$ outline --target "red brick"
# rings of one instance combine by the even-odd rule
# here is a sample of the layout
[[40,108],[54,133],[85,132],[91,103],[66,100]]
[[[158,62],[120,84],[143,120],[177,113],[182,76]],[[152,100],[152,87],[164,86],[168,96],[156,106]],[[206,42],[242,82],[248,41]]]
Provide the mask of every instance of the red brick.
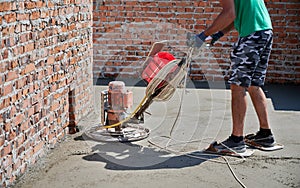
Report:
[[14,26],[10,25],[12,26],[8,26],[2,29],[2,37],[10,35],[13,33],[14,33]]
[[13,89],[13,84],[12,83],[5,85],[2,90],[4,91],[2,91],[4,96],[5,96],[11,93]]
[[50,110],[53,111],[54,111],[58,109],[60,105],[58,101],[56,101],[52,103]]
[[36,2],[25,2],[25,8],[28,9],[32,9],[36,7]]
[[[0,24],[2,25],[0,45],[1,52],[0,57],[0,95],[2,96],[0,100],[0,108],[4,113],[0,113],[0,122],[4,122],[5,126],[0,131],[0,137],[1,157],[2,159],[9,155],[13,148],[16,152],[16,158],[7,171],[1,173],[0,178],[6,177],[5,183],[15,180],[15,174],[21,169],[22,174],[27,166],[23,163],[32,164],[37,158],[32,155],[35,153],[40,154],[44,144],[54,144],[65,135],[64,134],[62,127],[67,125],[66,120],[69,107],[66,103],[67,89],[71,84],[79,86],[77,99],[82,102],[76,106],[76,120],[88,113],[88,110],[81,110],[81,108],[89,109],[89,105],[83,105],[92,98],[89,95],[91,84],[83,84],[90,81],[91,75],[86,68],[91,62],[92,58],[91,29],[90,30],[92,16],[90,12],[92,7],[88,5],[89,1],[77,1],[71,0],[64,4],[47,1],[39,1],[0,2],[0,12],[4,15],[0,17]],[[67,13],[70,17],[69,24],[62,24],[62,21],[57,17],[61,13]],[[43,132],[43,137],[39,136],[38,130],[42,130],[44,126],[49,126],[48,131]],[[40,139],[44,139],[48,134],[51,141],[46,143],[40,142]],[[59,94],[55,91],[61,87],[66,88],[66,90]],[[5,133],[9,133],[6,139],[12,142],[5,143]],[[121,24],[119,23],[111,28],[120,28]],[[117,17],[118,13],[114,12],[109,15]],[[25,155],[24,161],[20,160],[20,155]],[[141,7],[134,7],[134,10],[141,11]],[[119,4],[118,2],[114,2],[116,9]],[[50,17],[49,22],[42,19]],[[32,24],[27,24],[28,21],[33,21]],[[28,138],[33,138],[33,141],[29,141]],[[122,22],[127,21],[122,18]],[[53,102],[55,98],[59,99]],[[73,65],[69,65],[70,61]],[[77,69],[79,71],[74,74]]]
[[2,147],[5,141],[5,136],[4,135],[0,135],[0,147]]
[[29,14],[23,13],[18,13],[17,16],[17,20],[20,21],[25,20],[29,20]]
[[[21,159],[16,159],[18,160],[14,160],[13,167],[14,172],[15,171],[19,169],[21,165]],[[10,180],[13,181],[15,180]]]
[[29,35],[31,34],[27,33],[24,33],[20,35],[20,43],[24,43],[28,41],[29,41]]
[[29,148],[26,152],[25,154],[25,158],[23,159],[28,160],[31,158],[32,158],[32,157],[34,153],[33,154],[33,149]]
[[43,18],[49,17],[49,12],[47,11],[41,11],[41,13],[40,17]]
[[39,11],[35,11],[30,14],[30,19],[33,20],[40,18],[40,12]]
[[8,135],[8,139],[7,137],[8,141],[11,141],[15,139],[17,135],[15,131],[13,130],[11,130]]
[[[175,24],[180,23],[182,28],[194,29],[198,32],[206,28],[205,24],[211,24],[211,19],[216,17],[218,12],[221,10],[220,6],[218,2],[194,2],[172,1],[173,5],[169,10],[180,12],[183,12],[188,15],[192,15],[191,19],[175,21],[173,20],[166,20],[169,22]],[[284,21],[276,24],[277,21],[273,23],[275,27],[275,38],[280,44],[280,48],[291,48],[289,49],[297,48],[297,35],[294,34],[299,32],[296,27],[298,22],[296,16],[296,9],[292,9],[293,5],[289,5],[289,9],[278,11],[277,9],[274,13],[282,15],[271,15],[272,20],[289,20],[294,20],[289,23],[289,28],[284,27],[286,26]],[[112,22],[117,19],[113,18],[115,14],[110,13],[110,10],[114,9],[118,10],[127,11],[126,14],[132,17],[127,20],[143,20],[139,18],[135,18],[140,15],[133,12],[131,7],[122,8],[116,7],[115,2],[113,3],[107,2],[106,6],[100,7],[101,12],[94,12],[94,21],[99,20],[101,24],[95,24],[103,27],[100,29],[94,30],[94,39],[101,37],[99,33],[107,31],[118,34],[118,31],[111,29],[110,23],[104,23],[107,22]],[[237,40],[237,32],[231,32],[232,37],[225,37],[215,46],[223,50],[221,51],[215,52],[219,54],[229,54],[227,48],[231,47],[231,44]],[[145,12],[152,12],[159,11],[157,8],[147,7],[147,3],[135,2],[130,2],[127,4],[139,4],[139,8],[132,8],[135,10],[141,10]],[[281,55],[271,55],[271,59],[275,59],[278,61],[283,61],[286,59],[292,62],[292,57],[285,57]],[[104,65],[107,59],[103,58],[102,60],[98,55],[94,56],[95,61],[95,65],[100,64]],[[288,1],[286,0],[269,7],[276,9],[279,7],[284,7]],[[222,59],[222,64],[228,64],[223,69],[228,68],[230,64],[227,56],[220,56]],[[95,40],[94,45],[104,45],[109,46],[109,40],[103,41]],[[157,18],[166,18],[165,15],[153,14],[148,14],[153,20],[157,20]],[[126,43],[121,41],[117,42],[118,46],[122,46],[134,44],[131,40],[127,40]],[[195,11],[201,13],[204,11],[204,14],[194,15],[191,8],[186,5],[197,7],[201,7]],[[159,4],[164,7],[160,10],[166,12],[167,4],[171,2],[163,2]],[[118,62],[114,62],[111,68],[114,68],[117,76]],[[200,20],[204,23],[198,23],[191,27],[190,25]],[[131,35],[125,36],[127,35],[122,34],[123,37],[130,39]],[[278,40],[278,38],[285,38],[285,40]],[[278,48],[275,42],[274,44],[274,48]],[[290,68],[286,65],[287,72]],[[184,45],[184,43],[179,43],[179,45]],[[278,51],[278,53],[283,53],[282,51]],[[287,13],[291,13],[291,15],[287,15]],[[142,35],[140,38],[146,37]],[[270,5],[275,4],[270,2]],[[159,32],[162,34],[165,32]],[[123,57],[123,54],[119,55]],[[154,3],[156,6],[157,2]],[[183,17],[184,15],[179,15]],[[125,61],[124,63],[129,63]]]
[[22,77],[24,78],[20,78],[20,79],[16,81],[16,88],[19,89],[23,88],[26,84],[27,80],[26,77]]
[[0,12],[2,12],[9,11],[13,9],[13,3],[11,2],[0,2]]
[[[12,105],[11,107],[10,114],[13,116],[17,113],[17,109],[15,105]],[[11,98],[12,103],[13,103],[17,100],[15,99],[13,99]],[[14,96],[16,96],[15,94]]]
[[27,53],[25,52],[29,52],[33,50],[34,50],[34,43],[32,42],[30,43],[29,43],[25,45],[24,46],[24,52]]
[[42,141],[41,141],[36,145],[34,146],[33,153],[36,153],[42,149],[45,143]]
[[4,125],[4,131],[6,132],[10,132],[11,128],[13,127],[10,126],[12,126],[10,122],[6,122]]
[[14,118],[14,122],[16,126],[17,125],[19,124],[25,119],[25,115],[23,114],[19,114],[15,116],[17,117]]
[[16,13],[9,13],[11,14],[7,14],[4,16],[4,20],[8,23],[15,22],[16,20]]
[[[10,99],[9,98],[6,98],[2,99],[2,100],[0,104],[0,108],[1,107],[0,109],[4,109],[5,108],[9,106],[10,104]],[[4,94],[3,93],[3,95],[4,95]]]
[[5,169],[9,167],[13,164],[12,157],[12,155],[8,155],[4,158],[3,159],[3,165],[4,169]]
[[9,63],[9,69],[13,69],[17,67],[18,65],[18,60],[17,59],[12,61]]
[[34,113],[36,113],[40,112],[41,108],[42,108],[41,103],[38,103],[33,106],[34,110]]
[[17,78],[18,78],[18,71],[9,71],[6,76],[6,82],[13,80]]
[[50,65],[54,64],[55,60],[55,57],[53,56],[49,56],[47,60],[47,64]]
[[24,69],[23,71],[22,69],[22,75],[29,73],[35,70],[35,64],[33,63],[29,63],[31,64],[26,65]]
[[6,156],[10,154],[12,151],[12,147],[11,143],[9,143],[5,146],[4,146],[1,152],[1,158]]

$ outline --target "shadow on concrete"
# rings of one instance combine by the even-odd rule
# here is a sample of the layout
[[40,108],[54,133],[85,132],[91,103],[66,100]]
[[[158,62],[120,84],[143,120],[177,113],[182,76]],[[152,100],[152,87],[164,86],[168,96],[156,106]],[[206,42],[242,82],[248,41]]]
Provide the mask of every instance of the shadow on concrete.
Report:
[[300,86],[294,85],[285,85],[273,84],[271,85],[267,85],[263,88],[265,92],[267,97],[271,99],[273,104],[274,110],[293,111],[300,111]]
[[[191,88],[208,89],[229,89],[230,87],[230,86],[227,82],[221,81],[210,82],[206,81],[198,81],[188,80],[187,83],[187,88]],[[133,78],[134,79],[128,78],[123,78],[120,80],[119,78],[118,81],[122,81],[124,82],[126,86],[142,87],[146,87],[147,85],[146,81]],[[114,78],[94,78],[94,85],[101,85],[106,86],[112,81],[116,81],[116,79]]]
[[194,166],[198,165],[210,159],[217,158],[217,156],[208,155],[201,152],[188,153],[193,156],[182,155],[176,156],[164,151],[162,151],[156,148],[146,147],[139,145],[131,143],[123,143],[113,142],[111,143],[100,143],[92,147],[93,154],[87,155],[83,157],[84,160],[91,161],[96,161],[106,163],[105,168],[112,170],[143,170],[166,169],[177,169]]
[[[262,88],[265,92],[267,97],[271,99],[275,110],[294,111],[300,111],[300,85],[271,84],[267,84]],[[218,82],[198,81],[189,81],[187,84],[187,88],[208,89],[229,89],[230,85],[226,82],[222,81]],[[126,86],[145,87],[146,87],[146,83],[142,80],[132,79],[123,79],[121,80],[125,82]],[[116,80],[113,78],[94,78],[94,84],[97,85],[108,85],[108,82]]]

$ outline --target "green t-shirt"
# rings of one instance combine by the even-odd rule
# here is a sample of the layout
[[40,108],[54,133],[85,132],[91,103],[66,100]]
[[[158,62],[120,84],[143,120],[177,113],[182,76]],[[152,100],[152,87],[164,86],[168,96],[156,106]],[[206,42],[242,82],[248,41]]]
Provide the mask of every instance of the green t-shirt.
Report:
[[234,25],[240,36],[243,37],[247,36],[257,31],[272,29],[272,25],[270,17],[267,9],[264,3],[264,0],[234,0],[235,6],[236,18],[234,21]]

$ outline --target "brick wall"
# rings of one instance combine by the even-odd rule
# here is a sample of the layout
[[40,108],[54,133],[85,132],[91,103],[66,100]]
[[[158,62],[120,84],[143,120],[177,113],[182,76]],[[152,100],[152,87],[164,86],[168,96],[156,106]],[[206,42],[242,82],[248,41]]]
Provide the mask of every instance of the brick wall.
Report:
[[[179,58],[183,56],[186,50],[185,43],[185,38],[186,32],[195,32],[199,33],[208,25],[212,24],[212,19],[216,17],[221,10],[218,1],[164,1],[140,0],[134,1],[108,0],[104,1],[98,0],[94,0],[93,36],[94,46],[94,60],[93,73],[95,79],[99,78],[114,77],[138,78],[141,70],[141,65],[154,41],[169,40],[169,44],[165,50],[172,52]],[[300,83],[300,68],[299,35],[300,27],[299,14],[300,4],[298,0],[268,0],[266,3],[273,21],[274,31],[274,49],[270,58],[267,82],[276,83]],[[237,32],[231,32],[213,47],[204,49],[202,55],[194,60],[190,74],[191,78],[195,80],[201,80],[220,81],[228,78],[228,72],[230,64],[229,55],[233,42],[237,40]]]
[[17,1],[8,0],[0,2],[0,109],[0,187],[10,185],[16,177],[24,172],[27,166],[33,163],[50,148],[63,138],[68,131],[74,131],[74,125],[91,110],[92,106],[92,28],[92,3],[88,0],[53,0]]

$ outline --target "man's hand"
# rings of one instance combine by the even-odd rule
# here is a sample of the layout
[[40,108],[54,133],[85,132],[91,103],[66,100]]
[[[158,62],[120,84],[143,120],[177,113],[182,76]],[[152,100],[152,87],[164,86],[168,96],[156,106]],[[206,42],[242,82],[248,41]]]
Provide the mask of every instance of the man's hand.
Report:
[[219,40],[223,35],[224,37],[224,33],[221,31],[220,31],[212,35],[211,36],[212,40],[211,40],[210,44],[213,46],[215,42]]
[[207,37],[204,33],[204,32],[201,33],[197,35],[192,33],[187,33],[187,40],[186,42],[187,46],[192,47],[200,48],[203,44],[205,40]]

